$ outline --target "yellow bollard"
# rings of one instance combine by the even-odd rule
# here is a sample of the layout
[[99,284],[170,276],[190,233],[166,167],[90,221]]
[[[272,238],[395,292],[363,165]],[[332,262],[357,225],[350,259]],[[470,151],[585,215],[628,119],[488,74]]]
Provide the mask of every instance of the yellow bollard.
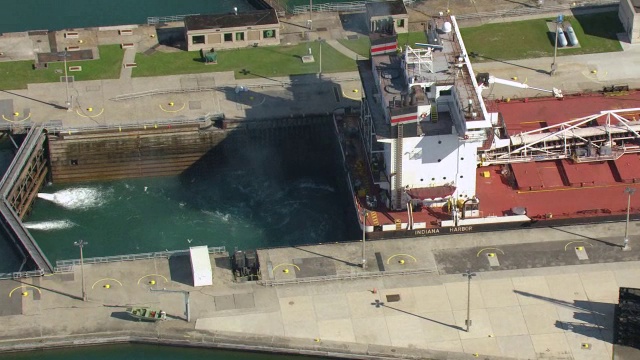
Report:
[[19,116],[20,115],[19,112],[14,112],[14,116]]
[[402,264],[400,265],[405,264],[405,260],[404,259],[400,259],[402,260],[399,260],[399,263]]
[[145,131],[147,128],[147,126],[145,124],[144,127]]
[[591,73],[593,74],[597,74],[597,70],[592,70]]
[[283,268],[283,273],[286,273],[284,274],[289,273],[289,269],[285,268],[284,270]]
[[150,282],[149,280],[149,284],[154,285],[156,284],[156,281],[155,280],[151,280]]
[[88,112],[92,112],[93,110],[92,106],[91,108],[90,106],[87,110]]
[[110,288],[110,284],[105,284],[104,287],[105,289],[109,289]]
[[172,107],[174,106],[174,102],[169,102],[169,104],[168,105]]
[[26,297],[27,296],[30,294],[26,291],[24,291],[23,293],[22,291],[22,296]]
[[319,342],[322,341],[318,338],[315,338],[314,340],[315,342]]
[[354,94],[355,93],[358,93],[360,91],[357,89],[353,89]]
[[119,128],[119,132],[122,132],[122,130],[121,126],[117,127]]
[[512,80],[516,81],[519,79],[517,78],[519,77],[515,76],[511,78],[513,79]]

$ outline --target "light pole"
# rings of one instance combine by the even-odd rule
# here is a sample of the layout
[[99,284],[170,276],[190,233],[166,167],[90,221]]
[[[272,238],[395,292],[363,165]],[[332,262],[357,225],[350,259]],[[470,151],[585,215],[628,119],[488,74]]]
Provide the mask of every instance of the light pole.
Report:
[[312,28],[312,0],[310,0],[309,3],[309,21],[308,19],[309,25],[309,30],[313,29]]
[[362,211],[363,216],[362,217],[363,222],[362,241],[362,270],[366,269],[366,255],[365,250],[366,230],[366,219],[368,214],[367,210],[363,208]]
[[80,251],[80,262],[81,268],[82,288],[82,300],[86,302],[87,300],[87,296],[85,288],[85,281],[83,263],[83,247],[89,243],[84,241],[85,240],[81,240],[79,241],[74,242],[74,245],[79,247]]
[[466,328],[466,332],[470,332],[470,327],[472,322],[470,318],[470,292],[471,278],[477,274],[473,273],[468,269],[467,269],[466,273],[463,273],[463,276],[467,277],[468,281],[468,287],[467,316],[465,322]]
[[556,59],[557,55],[558,39],[559,28],[560,24],[563,20],[563,16],[562,15],[558,15],[556,22],[555,40],[554,49],[554,57],[553,62],[551,65],[551,69],[550,74],[552,77],[555,73],[557,68]]
[[60,56],[63,56],[64,66],[65,85],[66,87],[66,103],[67,111],[71,111],[71,102],[69,98],[69,91],[67,63],[67,58],[68,54],[66,49]]
[[319,77],[323,76],[322,75],[322,43],[325,41],[322,39],[318,39],[319,41]]
[[630,250],[630,246],[628,244],[629,240],[628,231],[630,217],[630,213],[631,197],[636,191],[636,188],[626,187],[624,191],[628,196],[627,212],[626,217],[624,244],[622,250],[624,251],[628,251]]

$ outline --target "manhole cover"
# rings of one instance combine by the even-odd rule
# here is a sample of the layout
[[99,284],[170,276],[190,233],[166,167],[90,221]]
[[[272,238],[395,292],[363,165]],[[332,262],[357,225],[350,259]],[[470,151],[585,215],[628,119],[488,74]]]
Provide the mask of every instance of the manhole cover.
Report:
[[386,295],[387,302],[396,302],[400,301],[400,295],[398,294],[393,294],[391,295]]

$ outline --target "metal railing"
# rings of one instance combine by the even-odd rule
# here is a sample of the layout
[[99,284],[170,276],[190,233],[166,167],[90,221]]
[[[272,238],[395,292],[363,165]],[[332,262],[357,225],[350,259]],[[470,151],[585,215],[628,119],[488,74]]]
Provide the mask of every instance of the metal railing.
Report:
[[599,0],[595,1],[584,1],[576,3],[561,4],[555,5],[536,7],[524,7],[486,12],[479,12],[455,15],[456,20],[460,21],[471,20],[478,20],[496,18],[506,18],[522,16],[547,14],[566,11],[572,9],[596,6],[611,6],[619,4],[619,0]]
[[224,118],[224,113],[210,113],[194,119],[172,119],[157,121],[152,121],[137,123],[98,125],[93,125],[69,127],[65,127],[56,122],[56,123],[51,122],[43,124],[44,128],[51,133],[62,132],[71,134],[81,132],[112,130],[121,130],[141,129],[154,128],[164,126],[196,125],[204,125],[213,120]]
[[[129,261],[153,259],[158,258],[168,258],[172,256],[189,254],[189,250],[175,250],[171,251],[165,251],[145,253],[131,254],[101,257],[86,258],[83,260],[84,264],[94,264]],[[80,259],[73,259],[69,260],[60,260],[56,261],[56,268],[62,268],[71,266],[80,265]],[[226,248],[223,246],[218,247],[208,247],[209,254],[221,254],[226,252]]]
[[0,280],[15,279],[17,279],[35,277],[43,276],[44,275],[44,271],[40,269],[38,270],[26,271],[22,272],[4,273],[0,273]]
[[[301,5],[290,8],[289,12],[295,15],[301,14],[308,13],[310,8],[311,8],[313,12],[361,12],[366,10],[366,4],[375,2],[388,1],[386,0],[366,0],[364,1],[340,2],[334,3],[312,4],[312,6],[306,5]],[[405,5],[409,5],[413,4],[416,0],[404,0]]]
[[199,15],[201,14],[186,14],[184,15],[174,15],[170,16],[152,17],[148,17],[147,20],[147,24],[150,25],[156,25],[160,23],[165,23],[172,22],[183,21],[185,17],[190,16]]
[[397,270],[374,272],[351,272],[344,274],[340,274],[323,276],[276,280],[266,279],[258,281],[258,284],[266,286],[274,286],[290,284],[312,283],[325,281],[348,280],[364,279],[387,276],[404,275],[409,275],[431,273],[437,272],[435,269],[425,269]]

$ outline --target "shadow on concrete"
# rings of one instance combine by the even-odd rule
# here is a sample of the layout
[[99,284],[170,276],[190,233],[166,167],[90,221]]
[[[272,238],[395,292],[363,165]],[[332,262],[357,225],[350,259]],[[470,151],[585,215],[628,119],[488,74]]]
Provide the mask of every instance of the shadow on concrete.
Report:
[[408,311],[403,310],[390,306],[379,300],[375,300],[371,305],[376,307],[377,308],[385,307],[402,313],[416,317],[420,319],[426,320],[437,324],[451,328],[462,331],[464,330],[463,328],[456,325],[453,325],[445,323],[435,320],[422,316],[408,312]]
[[622,244],[618,244],[614,243],[604,240],[591,237],[580,234],[556,227],[549,227],[555,230],[578,236],[578,237],[598,242],[609,246],[618,247],[622,248],[623,246]]
[[0,90],[1,91],[8,94],[15,96],[20,97],[36,102],[47,105],[49,105],[57,109],[66,110],[67,110],[67,107],[58,105],[58,104],[51,103],[40,100],[30,97],[18,94],[10,91],[4,90]]
[[169,264],[170,274],[171,280],[180,283],[191,286],[193,286],[193,274],[192,274],[190,258],[188,255],[180,255],[178,256],[171,256],[169,259]]
[[355,263],[340,259],[336,258],[332,256],[319,253],[299,247],[300,246],[291,246],[294,248],[298,250],[306,252],[312,254],[317,255],[317,256],[329,259],[351,266],[359,267],[361,265]]
[[339,18],[343,28],[345,31],[354,32],[363,35],[368,35],[369,32],[367,16],[366,13],[346,13],[341,15],[340,13]]
[[33,287],[37,288],[41,290],[45,290],[59,295],[65,296],[69,298],[78,300],[82,301],[82,297],[80,296],[74,295],[60,291],[44,287],[40,285],[36,285],[21,281],[17,280],[13,280],[14,282],[31,287]]
[[557,320],[555,326],[560,329],[572,332],[610,343],[613,343],[613,322],[615,308],[616,304],[599,302],[584,300],[576,300],[570,302],[517,290],[513,291],[520,295],[538,299],[549,302],[553,304],[574,310],[573,318],[577,321],[565,321]]
[[472,59],[480,58],[502,63],[505,64],[537,72],[538,73],[550,75],[550,71],[540,69],[536,69],[529,67],[498,59],[486,56],[483,55],[478,53],[472,52],[470,52],[469,55]]
[[215,267],[223,269],[230,270],[232,269],[231,265],[231,261],[229,257],[216,257],[215,259],[214,257]]
[[116,311],[111,313],[111,317],[116,319],[128,321],[138,321],[126,312],[122,311]]

